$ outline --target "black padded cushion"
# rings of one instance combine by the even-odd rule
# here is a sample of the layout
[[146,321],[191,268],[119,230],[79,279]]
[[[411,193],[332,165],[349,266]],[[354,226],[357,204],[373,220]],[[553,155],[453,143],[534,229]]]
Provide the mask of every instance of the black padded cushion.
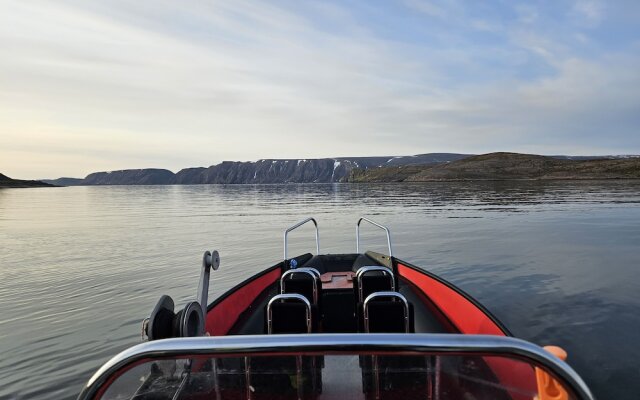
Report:
[[324,333],[350,333],[357,332],[357,322],[354,318],[356,303],[354,295],[351,289],[340,289],[338,290],[328,290],[324,291],[322,299],[322,328]]
[[[357,254],[331,254],[329,255],[318,255],[314,256],[308,261],[301,266],[306,267],[311,267],[317,269],[322,274],[329,272],[335,272],[348,271],[352,270],[354,262],[355,262],[358,256]],[[368,265],[378,265],[375,262]]]
[[[405,333],[404,306],[402,302],[389,299],[383,299],[370,301],[368,306],[369,310],[369,333]],[[364,332],[364,319],[363,304],[359,303],[357,312],[358,328],[359,332]],[[413,305],[409,302],[409,332],[414,332],[414,315]]]
[[[284,293],[292,293],[299,294],[305,297],[310,303],[314,304],[313,293],[314,280],[312,277],[305,274],[295,274],[292,278],[283,280],[284,289]],[[320,288],[318,288],[318,301],[321,297]]]
[[298,302],[277,302],[272,305],[272,333],[282,334],[295,333],[307,333],[306,316],[306,305]]
[[[362,276],[359,284],[355,278],[354,281],[354,293],[357,299],[363,301],[371,294],[376,292],[385,291],[391,291],[392,288],[391,283],[391,277],[383,272],[375,271],[376,272],[371,272]],[[359,285],[361,285],[363,289],[363,294],[362,299],[359,299]]]

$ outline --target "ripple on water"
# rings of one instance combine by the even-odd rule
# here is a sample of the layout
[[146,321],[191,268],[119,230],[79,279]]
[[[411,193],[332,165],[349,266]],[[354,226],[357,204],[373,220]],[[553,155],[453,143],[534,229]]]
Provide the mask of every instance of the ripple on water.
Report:
[[[221,251],[222,268],[212,276],[212,298],[263,268],[279,261],[282,256],[282,229],[311,214],[319,219],[322,250],[327,252],[354,251],[354,222],[358,215],[373,216],[391,228],[397,255],[442,275],[480,300],[519,336],[541,344],[554,343],[568,348],[571,364],[580,371],[599,398],[633,399],[640,388],[638,373],[640,354],[635,333],[640,331],[640,289],[635,270],[640,261],[637,250],[640,239],[640,182],[507,182],[368,185],[216,185],[133,187],[82,187],[41,190],[0,190],[0,369],[0,398],[72,399],[99,365],[120,351],[139,341],[139,321],[147,315],[161,294],[171,294],[179,307],[195,296],[202,251],[215,248]],[[306,226],[291,237],[290,252],[299,254],[312,248],[313,232]],[[363,244],[370,249],[384,251],[386,242],[379,232],[363,227]]]

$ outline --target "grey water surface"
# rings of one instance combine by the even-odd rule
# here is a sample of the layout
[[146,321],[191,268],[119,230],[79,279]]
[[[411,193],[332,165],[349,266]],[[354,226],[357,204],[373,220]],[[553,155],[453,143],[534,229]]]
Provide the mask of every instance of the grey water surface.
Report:
[[[498,182],[478,183],[279,185],[122,186],[17,189],[0,189],[0,399],[72,399],[94,371],[114,354],[140,341],[140,321],[147,316],[161,294],[171,294],[179,307],[195,297],[202,251],[217,248],[221,255],[221,269],[213,274],[210,297],[216,297],[242,280],[282,259],[282,230],[306,216],[315,216],[320,223],[321,252],[354,252],[356,217],[365,215],[387,225],[392,231],[396,256],[439,274],[481,301],[519,337],[541,344],[558,344],[569,352],[569,361],[600,398],[637,399],[640,388],[640,181],[562,182]],[[291,253],[301,253],[314,250],[312,229],[306,226],[292,236]],[[363,225],[365,248],[385,252],[385,237]]]

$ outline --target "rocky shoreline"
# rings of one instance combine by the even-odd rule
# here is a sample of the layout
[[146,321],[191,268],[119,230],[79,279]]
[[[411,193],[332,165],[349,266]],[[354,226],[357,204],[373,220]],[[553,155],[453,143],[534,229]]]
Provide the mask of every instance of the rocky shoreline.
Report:
[[2,174],[0,174],[0,188],[19,188],[42,187],[51,187],[55,186],[55,185],[35,180],[23,180],[13,179]]
[[353,183],[386,182],[482,181],[499,180],[574,180],[597,179],[640,179],[640,156],[547,156],[500,152],[477,155],[450,153],[431,153],[411,156],[389,157],[363,157],[312,159],[266,159],[253,162],[241,162],[227,161],[208,167],[185,168],[176,173],[166,169],[149,168],[90,173],[84,178],[62,178],[38,181],[15,180],[0,174],[0,187],[88,186],[95,185],[245,184],[328,183],[349,182]]
[[514,153],[491,153],[470,157],[450,163],[428,166],[386,167],[364,170],[354,170],[346,181],[354,183],[379,182],[424,182],[447,181],[488,181],[511,180],[573,180],[618,179],[640,179],[640,157],[617,158],[611,159],[572,159]]

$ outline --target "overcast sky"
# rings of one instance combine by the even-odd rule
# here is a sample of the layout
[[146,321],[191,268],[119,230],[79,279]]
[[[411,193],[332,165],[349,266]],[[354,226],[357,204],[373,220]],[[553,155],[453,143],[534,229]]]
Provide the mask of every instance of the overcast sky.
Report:
[[208,166],[225,160],[414,154],[432,152],[484,153],[494,151],[513,151],[546,154],[640,154],[640,1],[557,0],[543,1],[408,0],[395,3],[380,1],[345,2],[166,0],[46,0],[0,0],[0,172],[16,178],[81,177],[93,171],[150,167],[177,169],[193,166]]

